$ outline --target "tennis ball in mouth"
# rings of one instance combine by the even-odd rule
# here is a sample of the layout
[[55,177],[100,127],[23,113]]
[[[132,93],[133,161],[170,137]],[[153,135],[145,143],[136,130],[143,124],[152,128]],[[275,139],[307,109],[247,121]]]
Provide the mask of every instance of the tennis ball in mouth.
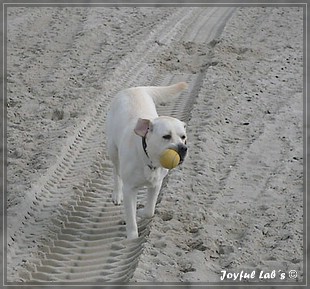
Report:
[[172,149],[168,149],[164,151],[160,157],[160,163],[162,166],[163,167],[167,169],[172,169],[176,167],[180,162],[180,157],[178,153],[174,150]]

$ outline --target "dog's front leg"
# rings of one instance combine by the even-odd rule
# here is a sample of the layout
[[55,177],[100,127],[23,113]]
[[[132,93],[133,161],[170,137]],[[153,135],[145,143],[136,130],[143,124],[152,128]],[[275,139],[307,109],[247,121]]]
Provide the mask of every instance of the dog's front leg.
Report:
[[138,238],[138,229],[136,219],[136,209],[137,195],[137,191],[128,187],[125,184],[123,187],[123,196],[125,213],[126,223],[127,238],[129,239],[133,239]]
[[147,198],[145,206],[142,212],[142,216],[146,218],[152,218],[154,214],[157,200],[160,190],[162,184],[162,180],[161,182],[157,184],[154,186],[148,188],[147,194]]

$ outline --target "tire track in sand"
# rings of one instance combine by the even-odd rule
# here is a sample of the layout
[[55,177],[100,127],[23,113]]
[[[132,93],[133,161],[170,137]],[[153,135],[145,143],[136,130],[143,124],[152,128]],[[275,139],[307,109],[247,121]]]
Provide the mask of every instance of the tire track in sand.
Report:
[[[111,202],[112,182],[112,166],[105,154],[104,134],[103,130],[107,108],[105,102],[94,103],[89,112],[94,112],[78,128],[57,162],[33,193],[33,199],[26,214],[21,213],[15,221],[25,225],[14,232],[10,232],[10,236],[13,241],[9,244],[10,250],[15,250],[16,254],[11,261],[15,268],[9,279],[16,282],[16,273],[19,281],[30,282],[103,282],[110,281],[121,282],[130,280],[137,265],[149,228],[149,221],[139,220],[140,238],[134,241],[126,241],[122,206],[117,207]],[[181,74],[177,75],[169,74],[165,77],[156,77],[155,68],[148,66],[149,59],[156,58],[161,50],[153,43],[159,39],[161,44],[168,47],[173,41],[181,40],[187,27],[200,28],[193,24],[200,13],[200,9],[177,9],[177,11],[168,20],[164,22],[131,54],[123,60],[111,79],[107,81],[105,93],[112,96],[119,89],[136,85],[141,83],[148,84],[164,85],[181,79],[189,82],[191,86],[185,97],[184,92],[179,98],[177,107],[173,104],[167,105],[164,109],[160,108],[159,112],[168,113],[185,120],[189,118],[189,113],[196,99],[192,96],[196,94],[201,81],[201,74]],[[25,246],[16,247],[15,238],[19,238],[24,241]],[[83,171],[84,166],[90,166],[90,173],[84,176]],[[138,197],[138,203],[143,203],[143,191]],[[30,243],[37,244],[27,248]],[[173,27],[168,32],[166,27]],[[23,222],[27,219],[27,225]]]
[[[19,211],[19,215],[15,216],[14,220],[10,220],[13,230],[9,230],[8,246],[13,263],[9,268],[16,268],[16,264],[22,264],[23,260],[29,260],[27,252],[36,247],[36,243],[40,243],[49,239],[49,234],[51,227],[49,220],[55,218],[60,214],[59,206],[64,200],[69,199],[74,193],[71,186],[79,183],[83,175],[84,168],[90,167],[93,159],[96,157],[97,152],[104,151],[104,138],[103,129],[105,121],[106,103],[95,103],[90,109],[89,118],[84,120],[73,136],[68,142],[57,162],[40,181],[37,187],[29,194],[28,203],[22,206],[28,205],[28,209]],[[190,11],[178,10],[167,21],[162,23],[152,32],[147,40],[139,46],[135,52],[125,58],[106,85],[105,93],[112,96],[117,90],[127,86],[137,85],[139,81],[149,83],[143,75],[147,75],[152,74],[145,71],[149,69],[145,64],[147,59],[156,52],[156,46],[153,45],[154,41],[160,36],[166,35],[163,40],[168,44],[188,22],[191,15]],[[173,26],[174,22],[179,24],[168,32],[165,32],[166,25]],[[26,239],[26,242],[16,242],[17,238]],[[24,243],[28,246],[19,246],[14,245],[20,243]],[[109,174],[106,178],[111,178]]]

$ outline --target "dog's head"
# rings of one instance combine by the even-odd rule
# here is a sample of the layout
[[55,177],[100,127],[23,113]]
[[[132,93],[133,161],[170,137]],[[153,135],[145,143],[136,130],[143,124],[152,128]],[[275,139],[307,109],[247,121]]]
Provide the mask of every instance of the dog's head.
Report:
[[180,164],[183,162],[187,154],[187,148],[186,144],[187,140],[186,129],[186,124],[178,119],[171,117],[161,116],[151,121],[147,119],[139,119],[134,130],[136,134],[144,138],[145,137],[146,146],[147,146],[146,150],[148,155],[154,166],[160,166],[160,162],[159,160],[162,153],[167,149],[173,149],[177,151],[180,156]]

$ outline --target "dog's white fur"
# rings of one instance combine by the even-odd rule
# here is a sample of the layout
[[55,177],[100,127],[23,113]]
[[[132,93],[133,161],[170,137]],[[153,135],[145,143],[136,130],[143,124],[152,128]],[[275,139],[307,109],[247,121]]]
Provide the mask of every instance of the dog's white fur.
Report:
[[[118,93],[113,100],[107,118],[107,141],[108,154],[114,165],[114,189],[112,197],[114,203],[119,205],[124,198],[124,204],[126,223],[127,239],[133,239],[138,237],[138,230],[136,220],[136,210],[137,190],[142,187],[146,186],[148,190],[146,203],[142,215],[148,218],[153,216],[157,199],[162,183],[163,178],[167,175],[168,170],[160,166],[159,158],[162,152],[168,148],[176,148],[181,147],[183,151],[183,158],[186,154],[186,137],[185,124],[181,121],[175,118],[164,116],[159,117],[156,110],[155,103],[164,102],[167,97],[174,96],[178,94],[187,87],[187,83],[181,82],[170,86],[154,87],[155,86],[129,88]],[[142,140],[143,136],[147,145],[145,153],[142,144]]]

